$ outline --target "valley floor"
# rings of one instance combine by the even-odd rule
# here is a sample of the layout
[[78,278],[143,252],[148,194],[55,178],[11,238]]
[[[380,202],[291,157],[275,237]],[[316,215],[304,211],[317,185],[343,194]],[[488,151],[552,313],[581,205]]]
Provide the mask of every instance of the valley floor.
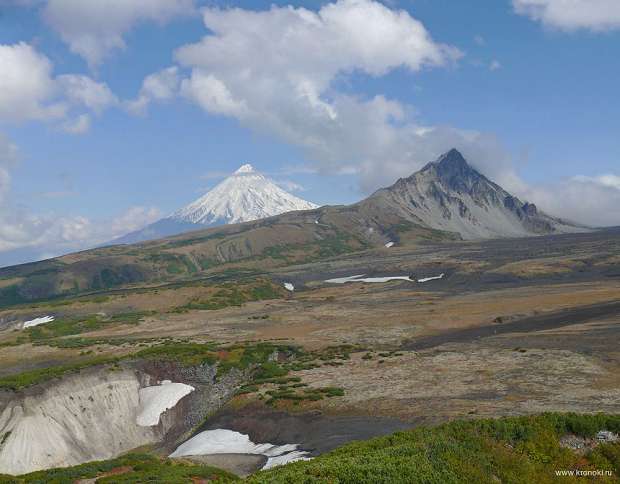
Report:
[[[352,254],[316,263],[291,266],[246,277],[233,274],[211,282],[170,287],[119,290],[63,303],[42,303],[4,308],[0,311],[0,388],[6,388],[5,402],[16,375],[75,362],[87,364],[97,358],[125,358],[165,338],[192,343],[215,342],[223,345],[253,341],[299,346],[305,353],[314,355],[298,365],[287,363],[292,381],[259,383],[244,389],[210,417],[199,430],[225,428],[249,435],[253,442],[269,442],[277,445],[295,443],[315,457],[353,440],[360,440],[422,425],[435,425],[454,420],[539,414],[543,412],[620,413],[620,230],[532,239],[464,242],[412,248],[391,248],[364,254]],[[319,471],[319,462],[334,465],[334,456],[317,462],[317,464],[294,464],[291,471],[272,471],[255,477],[260,482],[286,482],[287,479],[304,475],[344,480],[339,471]],[[383,283],[330,284],[327,280],[365,274],[367,277],[410,277]],[[19,323],[53,315],[57,321],[21,331]],[[606,458],[619,471],[617,448]],[[416,284],[414,281],[445,274],[445,277]],[[495,449],[496,441],[475,444]],[[294,292],[284,289],[284,283],[293,284]]]

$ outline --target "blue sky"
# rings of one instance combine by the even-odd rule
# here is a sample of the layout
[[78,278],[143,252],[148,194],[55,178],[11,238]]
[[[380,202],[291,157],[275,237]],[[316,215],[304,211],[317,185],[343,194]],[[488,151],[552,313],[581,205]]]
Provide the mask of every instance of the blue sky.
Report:
[[217,182],[218,178],[247,162],[283,184],[299,184],[297,195],[320,204],[350,203],[418,168],[452,146],[460,148],[477,168],[518,195],[555,214],[597,225],[620,224],[620,96],[620,8],[614,0],[509,0],[464,2],[455,0],[358,0],[273,2],[272,8],[258,1],[203,2],[187,0],[0,0],[0,265],[80,249],[133,230],[192,201]]

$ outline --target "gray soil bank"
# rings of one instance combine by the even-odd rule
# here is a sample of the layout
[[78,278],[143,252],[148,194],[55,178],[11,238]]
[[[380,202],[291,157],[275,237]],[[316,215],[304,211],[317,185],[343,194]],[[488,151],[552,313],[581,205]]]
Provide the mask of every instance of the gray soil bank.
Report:
[[513,333],[525,333],[549,330],[571,325],[582,324],[597,319],[620,316],[620,301],[617,302],[579,307],[547,314],[533,316],[509,322],[460,330],[452,331],[411,341],[402,346],[402,350],[412,350],[417,351],[431,348],[448,343],[468,343],[484,338]]
[[185,459],[198,463],[211,466],[231,472],[241,477],[245,477],[259,470],[264,466],[268,459],[267,457],[260,455],[238,454],[212,454],[214,455],[193,456]]
[[270,443],[279,445],[290,444],[299,444],[300,448],[309,452],[315,456],[330,451],[354,440],[364,440],[412,428],[414,424],[391,418],[359,416],[328,416],[319,411],[295,414],[291,414],[257,405],[249,405],[240,409],[223,409],[211,418],[199,431],[218,429],[228,429],[249,435],[250,439],[256,443]]

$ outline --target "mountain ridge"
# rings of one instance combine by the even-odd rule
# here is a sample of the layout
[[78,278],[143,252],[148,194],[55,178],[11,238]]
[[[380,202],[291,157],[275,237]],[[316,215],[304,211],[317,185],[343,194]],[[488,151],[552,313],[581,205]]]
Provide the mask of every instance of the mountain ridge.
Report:
[[391,186],[378,190],[361,203],[372,203],[395,211],[408,220],[435,229],[458,233],[463,239],[479,239],[505,237],[517,237],[559,233],[570,233],[584,231],[588,228],[547,215],[530,202],[523,202],[470,166],[458,150],[452,149],[407,178],[401,178]]
[[346,206],[325,206],[308,210],[295,211],[247,222],[213,227],[132,245],[114,245],[68,255],[47,261],[0,269],[0,280],[11,281],[0,287],[0,306],[67,296],[95,293],[117,288],[195,280],[199,278],[212,277],[227,270],[269,271],[273,268],[328,259],[345,254],[370,250],[394,250],[390,247],[402,247],[467,239],[514,237],[582,232],[590,230],[549,216],[530,203],[522,202],[469,166],[459,153],[449,152],[410,177],[398,180],[393,186],[379,190],[361,202]]

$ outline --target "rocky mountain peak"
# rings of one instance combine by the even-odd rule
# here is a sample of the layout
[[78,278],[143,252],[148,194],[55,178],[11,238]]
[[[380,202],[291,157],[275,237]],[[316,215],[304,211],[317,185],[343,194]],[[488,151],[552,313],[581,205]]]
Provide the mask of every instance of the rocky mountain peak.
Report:
[[549,233],[581,231],[585,229],[546,215],[531,203],[524,203],[472,167],[458,150],[452,149],[407,178],[401,179],[393,186],[376,192],[371,198],[372,202],[378,206],[389,207],[415,223],[435,229],[457,233],[465,239],[478,239],[500,237],[516,237]]
[[484,179],[480,173],[470,166],[463,156],[458,150],[453,148],[439,157],[436,161],[427,165],[427,169],[432,169],[436,172],[437,176],[446,187],[452,190],[459,192],[469,191],[475,183]]
[[466,170],[471,169],[469,165],[461,153],[457,149],[453,148],[439,157],[439,158],[435,163],[436,165],[444,170]]

